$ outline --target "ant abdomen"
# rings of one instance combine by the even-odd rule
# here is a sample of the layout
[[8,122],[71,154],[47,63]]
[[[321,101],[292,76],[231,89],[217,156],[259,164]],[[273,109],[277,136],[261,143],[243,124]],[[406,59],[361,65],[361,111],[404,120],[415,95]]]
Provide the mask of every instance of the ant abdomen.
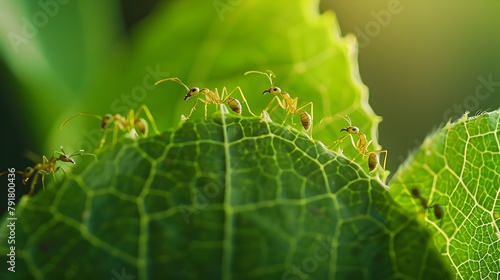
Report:
[[307,131],[311,127],[312,123],[312,119],[311,115],[307,112],[305,111],[301,111],[300,116],[301,123],[303,128]]
[[229,99],[228,97],[227,103],[231,109],[231,110],[235,112],[236,114],[241,115],[242,111],[242,107],[240,101],[236,99],[231,97]]

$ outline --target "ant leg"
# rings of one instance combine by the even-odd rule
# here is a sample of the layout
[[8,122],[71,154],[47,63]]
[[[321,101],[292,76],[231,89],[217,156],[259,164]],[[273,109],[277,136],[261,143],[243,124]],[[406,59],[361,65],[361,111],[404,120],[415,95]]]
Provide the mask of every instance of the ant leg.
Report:
[[[44,180],[46,175],[47,175],[51,172],[47,172],[43,170],[39,170],[38,174],[42,175],[41,176],[42,185],[42,189],[45,190]],[[54,179],[55,180],[56,180],[55,177],[54,172],[56,171],[50,173],[53,173]],[[56,170],[58,169],[57,167]]]
[[305,107],[310,106],[311,110],[311,116],[313,116],[314,115],[313,110],[313,102],[309,102],[303,105],[299,108],[296,109],[296,111],[300,111],[304,109]]
[[270,107],[271,109],[271,105],[275,102],[275,98],[272,98],[272,99],[269,103],[265,108],[263,111],[270,112],[269,109]]
[[[206,101],[202,99],[201,100],[204,104],[204,116],[205,120],[207,120],[208,104],[210,104]],[[200,100],[199,98],[198,100]]]
[[190,89],[189,87],[182,82],[179,78],[175,77],[173,78],[168,78],[162,79],[156,82],[155,85],[157,85],[163,82],[168,81],[172,81],[177,83],[184,87],[188,92]]
[[279,106],[286,111],[287,111],[286,101],[285,100],[281,101],[278,96],[275,96],[276,101],[277,101]]
[[193,106],[190,111],[190,112],[186,118],[187,119],[189,119],[192,114],[196,108],[195,108],[197,104],[198,100],[198,98],[193,105]]
[[133,132],[132,131],[136,132],[136,133],[135,137],[139,137],[139,133],[137,133],[137,130],[141,132],[141,135],[147,136],[148,134],[149,129],[148,124],[145,119],[141,118],[139,118],[139,116],[142,110],[142,104],[134,114],[134,110],[130,109],[126,119],[127,125],[128,128],[129,126],[129,132]]
[[[79,149],[81,150],[76,151],[66,157],[71,158],[75,156],[80,156],[84,154],[84,150],[83,149]],[[63,150],[63,154],[66,155],[66,154]],[[62,151],[62,147],[61,145],[61,149]]]
[[[55,173],[61,168],[63,167],[59,166],[57,167],[56,167],[54,171],[52,173],[54,182],[58,181],[56,179]],[[42,176],[42,180],[43,182],[43,178]]]
[[135,118],[137,118],[142,110],[145,114],[149,121],[152,125],[155,134],[159,135],[160,133],[160,132],[157,127],[153,117],[148,107],[144,104],[140,106],[137,111],[136,114]]
[[[275,111],[279,106],[280,108],[280,104],[278,103],[274,105],[269,112],[271,113]],[[276,99],[272,99],[274,100],[272,101],[279,100],[276,96]]]
[[[36,183],[39,175],[39,172],[37,171],[35,171],[35,173],[33,177],[33,180],[30,186],[30,190],[28,194],[28,197],[31,197],[33,195],[35,188]],[[43,176],[42,178],[42,183],[44,189],[43,180]]]
[[335,115],[327,116],[320,120],[320,122],[321,124],[324,120],[332,118],[343,118],[351,127],[352,123],[351,120],[348,115],[344,114],[337,114]]
[[106,138],[106,130],[105,132],[104,130],[103,135],[101,138],[99,146],[99,149],[102,149],[104,145]]
[[[276,100],[278,104],[273,107],[271,111],[268,112],[271,113],[279,106],[280,107],[287,112],[287,114],[283,122],[282,121],[282,126],[285,123],[286,119],[287,115],[288,117],[289,111],[287,109],[286,105],[285,100],[281,101],[278,96],[274,96],[274,100],[273,98],[272,103],[275,99]],[[270,107],[271,103],[267,106]],[[268,109],[267,107],[266,109]]]
[[331,144],[326,147],[333,147],[337,145],[343,141],[346,137],[351,136],[351,141],[353,145],[354,146],[355,146],[352,138],[352,135],[349,134],[345,135],[336,140]]
[[115,146],[117,142],[118,136],[118,132],[119,128],[116,124],[113,128],[112,146]]
[[[282,104],[280,99],[276,96],[274,96],[274,97],[268,105],[264,110],[266,112],[270,114],[275,111],[278,107],[284,108]],[[271,108],[271,106],[276,100],[277,102],[277,104],[276,104]],[[271,109],[269,110],[270,107]]]
[[384,157],[384,162],[382,167],[385,171],[386,167],[386,163],[388,154],[388,151],[386,150],[380,150],[376,153],[380,154],[384,153],[385,154]]
[[364,154],[358,153],[360,154],[358,154],[349,162],[351,163],[355,161],[358,156],[362,155],[364,159],[364,157],[368,155]]
[[[64,174],[65,175],[67,175],[67,173],[63,167],[61,166],[59,166],[58,169],[60,168]],[[57,171],[57,170],[56,169],[56,171]]]
[[[342,139],[348,136],[350,136],[352,146],[361,154],[366,155],[363,152],[363,150],[361,150],[358,148],[357,141],[355,144],[354,139],[352,134],[348,134],[343,137],[339,138],[339,140],[336,140],[340,143]],[[359,142],[359,139],[358,140]]]
[[[5,171],[4,172],[0,172],[0,176],[2,176],[11,172]],[[21,171],[16,171],[13,173],[18,174],[23,174],[23,172]]]
[[197,103],[198,105],[198,100],[199,100],[204,103],[205,103],[205,119],[207,119],[207,105],[208,103],[204,100],[200,98],[198,98],[194,103],[192,108],[191,106],[191,111],[189,111],[189,115],[185,118],[188,119],[189,119],[193,113],[196,108]]
[[102,117],[99,115],[91,113],[85,112],[80,112],[70,117],[64,121],[63,122],[60,126],[60,130],[61,129],[65,126],[65,124],[74,118],[81,115],[85,115],[98,118],[100,120],[102,120]]
[[54,152],[57,152],[59,154],[66,155],[65,151],[63,150],[63,146],[60,146],[60,148],[61,152],[57,151]]
[[134,129],[134,123],[136,114],[134,114],[134,110],[132,109],[130,109],[127,114],[125,121],[127,123],[123,124],[124,128],[129,128],[129,132],[133,130],[131,129]]
[[290,113],[292,113],[292,125],[294,125],[293,114],[294,114],[298,113],[297,106],[298,101],[298,97],[296,97],[292,100],[292,104],[290,104],[284,99],[285,107],[282,106],[287,112],[283,121],[283,125]]
[[[286,120],[288,117],[290,113],[291,112],[287,110],[287,112],[284,119],[283,120],[282,125],[284,125],[286,121]],[[294,125],[293,118],[292,116],[292,125]]]
[[[49,162],[47,158],[43,155],[42,158],[42,164],[44,165]],[[57,152],[58,151],[54,151],[52,158],[53,157],[54,157]]]
[[247,75],[252,73],[264,75],[268,78],[272,88],[273,86],[274,88],[274,82],[273,78],[275,79],[276,77],[272,70],[266,70],[265,72],[254,70],[250,71],[248,71],[243,74],[246,75]]

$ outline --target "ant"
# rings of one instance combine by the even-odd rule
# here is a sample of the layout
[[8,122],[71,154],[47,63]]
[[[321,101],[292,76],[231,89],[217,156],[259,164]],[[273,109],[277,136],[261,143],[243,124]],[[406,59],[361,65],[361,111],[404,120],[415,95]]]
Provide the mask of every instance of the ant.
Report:
[[[184,101],[187,101],[189,98],[197,96],[199,94],[205,95],[205,100],[201,98],[197,98],[187,117],[183,117],[183,119],[189,119],[192,114],[196,108],[198,101],[204,102],[204,106],[205,114],[204,116],[207,120],[207,110],[208,104],[214,104],[214,105],[227,103],[231,109],[233,111],[240,116],[242,112],[242,106],[238,99],[231,97],[232,94],[238,90],[243,100],[246,105],[248,110],[252,116],[257,117],[251,110],[241,88],[238,86],[232,91],[228,95],[227,93],[228,91],[226,87],[222,87],[222,95],[219,95],[217,87],[214,92],[207,88],[202,88],[194,87],[190,88],[185,84],[178,78],[174,77],[175,78],[166,78],[158,81],[154,84],[157,85],[166,81],[173,81],[183,86],[187,91]],[[224,97],[225,93],[227,95]]]
[[[116,144],[118,130],[127,131],[135,136],[138,136],[135,130],[136,129],[140,131],[142,135],[147,135],[149,130],[148,125],[145,119],[139,117],[140,113],[144,112],[149,121],[151,122],[154,132],[158,135],[160,134],[153,117],[147,106],[143,104],[140,106],[135,114],[133,109],[129,110],[126,118],[119,114],[109,114],[102,116],[96,114],[85,112],[81,112],[77,114],[70,117],[63,122],[60,127],[62,129],[66,123],[76,117],[81,115],[85,115],[97,118],[101,120],[100,129],[105,132],[107,127],[110,123],[114,123],[113,138],[113,145]],[[106,133],[104,133],[102,138],[100,142],[99,148],[102,148],[105,142],[106,138]]]
[[429,209],[433,209],[434,215],[438,220],[442,219],[444,214],[444,210],[442,206],[438,204],[434,204],[429,206],[428,207],[427,200],[421,196],[420,192],[417,188],[413,187],[411,191],[413,197],[420,199],[420,201],[424,209],[429,210]]
[[[332,116],[328,116],[322,119],[320,122],[321,123],[326,119],[334,117],[339,117],[344,119],[349,125],[349,126],[340,130],[340,132],[345,131],[348,133],[335,141],[331,146],[344,140],[346,137],[351,136],[351,141],[353,145],[363,157],[368,156],[368,163],[369,171],[372,173],[379,164],[378,154],[385,153],[384,162],[382,168],[385,170],[388,150],[379,150],[368,152],[368,147],[373,141],[368,141],[366,135],[360,131],[358,127],[352,125],[351,120],[348,115],[334,115]],[[353,134],[358,135],[358,140],[355,145],[352,136]]]
[[[282,92],[280,88],[275,86],[276,75],[270,70],[266,70],[266,72],[256,71],[248,71],[243,75],[251,74],[253,73],[258,74],[265,75],[268,79],[271,85],[269,89],[264,90],[262,94],[268,93],[273,94],[275,98],[273,98],[264,111],[267,112],[275,100],[277,101],[279,106],[287,112],[282,124],[284,124],[289,114],[295,114],[300,113],[300,118],[302,127],[307,131],[310,129],[310,133],[312,137],[313,106],[313,102],[309,102],[305,104],[298,108],[298,96],[292,99],[290,95],[286,92]],[[309,105],[311,109],[311,114],[304,110],[303,109]],[[279,100],[281,99],[277,96],[280,94],[283,100]],[[274,111],[275,107],[270,111]],[[292,119],[292,124],[294,124],[293,121],[293,116]]]
[[[42,177],[42,186],[45,190],[44,183],[44,179],[46,175],[52,173],[55,180],[55,173],[61,168],[66,175],[66,172],[62,166],[56,166],[57,161],[66,162],[70,163],[75,164],[73,157],[76,156],[95,156],[94,154],[84,153],[84,150],[79,150],[69,155],[65,153],[62,146],[60,148],[61,151],[54,151],[52,156],[49,161],[45,156],[42,156],[42,163],[37,163],[32,167],[28,167],[22,171],[18,171],[14,172],[22,175],[22,182],[24,186],[31,179],[32,181],[28,195],[30,197],[33,195],[35,188],[39,175],[43,176]],[[1,172],[0,175],[1,176],[8,172]]]

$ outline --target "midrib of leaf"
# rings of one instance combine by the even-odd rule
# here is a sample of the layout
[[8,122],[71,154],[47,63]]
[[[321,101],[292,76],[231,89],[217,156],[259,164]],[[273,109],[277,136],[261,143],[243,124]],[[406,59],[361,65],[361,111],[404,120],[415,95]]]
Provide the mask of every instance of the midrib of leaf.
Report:
[[[231,165],[230,142],[227,129],[225,114],[223,113],[221,116],[222,127],[221,128],[223,135],[224,143],[225,173],[224,207],[225,211],[224,232],[223,249],[224,247],[223,258],[221,264],[222,277],[227,280],[231,279],[231,274],[233,254],[232,250],[233,238],[233,211],[231,201],[232,170]],[[227,111],[227,110],[224,104],[220,104],[219,107],[221,112]]]

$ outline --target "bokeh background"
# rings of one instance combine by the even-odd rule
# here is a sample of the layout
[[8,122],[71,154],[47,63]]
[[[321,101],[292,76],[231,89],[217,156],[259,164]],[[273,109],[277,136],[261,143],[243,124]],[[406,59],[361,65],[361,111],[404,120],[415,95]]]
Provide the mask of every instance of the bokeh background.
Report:
[[[362,80],[368,87],[370,104],[377,115],[382,116],[383,121],[379,126],[379,143],[389,151],[388,168],[393,173],[411,150],[415,149],[427,135],[450,119],[456,119],[467,109],[473,115],[480,111],[498,109],[500,101],[500,4],[493,1],[474,2],[470,1],[451,2],[372,0],[344,1],[321,1],[320,11],[334,10],[343,35],[351,33],[359,38],[359,66]],[[44,116],[64,115],[69,116],[82,109],[68,101],[69,96],[53,96],[43,90],[55,86],[41,74],[30,77],[31,83],[25,83],[27,73],[20,72],[6,42],[11,22],[36,13],[37,6],[29,1],[13,1],[0,2],[0,22],[4,44],[0,58],[1,89],[0,106],[2,137],[0,171],[13,166],[20,170],[33,164],[32,158],[25,156],[28,151],[49,156],[53,150],[46,145],[61,133],[53,129]],[[168,1],[153,0],[135,1],[130,0],[106,1],[95,14],[107,12],[110,16],[105,19],[82,18],[79,26],[66,25],[70,17],[78,14],[75,9],[91,9],[94,1],[67,0],[59,15],[50,19],[49,24],[39,30],[36,36],[50,42],[45,47],[47,52],[56,47],[60,53],[57,59],[75,62],[69,69],[53,69],[68,79],[63,86],[74,92],[92,92],[92,87],[86,84],[86,78],[79,74],[88,66],[104,73],[109,70],[106,64],[117,63],[125,69],[134,63],[120,60],[126,51],[123,46],[135,48],[128,43],[133,30],[140,27],[143,21],[161,5],[168,5]],[[104,53],[109,47],[117,50],[113,56],[103,56],[101,61],[86,61],[82,53]],[[29,98],[22,92],[39,88],[41,94],[36,98]],[[142,68],[123,76],[125,81],[133,75],[143,77],[146,69]],[[23,63],[29,63],[30,51],[29,44],[21,55],[28,57]],[[174,42],[182,46],[183,29],[179,26],[179,39]],[[488,80],[493,81],[493,85],[476,90]],[[131,88],[116,86],[118,92],[127,92]],[[96,41],[91,44],[83,40],[84,36]],[[100,29],[99,36],[92,35],[95,29]],[[96,122],[82,119],[81,123]],[[34,108],[43,108],[42,114]],[[64,133],[72,133],[70,127]],[[118,72],[112,75],[124,75]]]
[[[388,168],[394,172],[410,151],[416,149],[427,135],[450,119],[455,120],[465,111],[470,111],[470,116],[482,111],[494,110],[500,107],[500,19],[497,15],[500,11],[500,3],[492,1],[382,1],[358,0],[360,1],[321,1],[322,10],[331,9],[335,11],[343,34],[352,33],[357,35],[360,44],[359,63],[361,77],[370,90],[370,104],[376,113],[384,118],[379,127],[379,141],[389,152]],[[491,91],[482,86],[477,94],[475,89],[484,84],[480,81],[491,79],[496,84]],[[387,11],[391,8],[400,12],[386,17]]]

